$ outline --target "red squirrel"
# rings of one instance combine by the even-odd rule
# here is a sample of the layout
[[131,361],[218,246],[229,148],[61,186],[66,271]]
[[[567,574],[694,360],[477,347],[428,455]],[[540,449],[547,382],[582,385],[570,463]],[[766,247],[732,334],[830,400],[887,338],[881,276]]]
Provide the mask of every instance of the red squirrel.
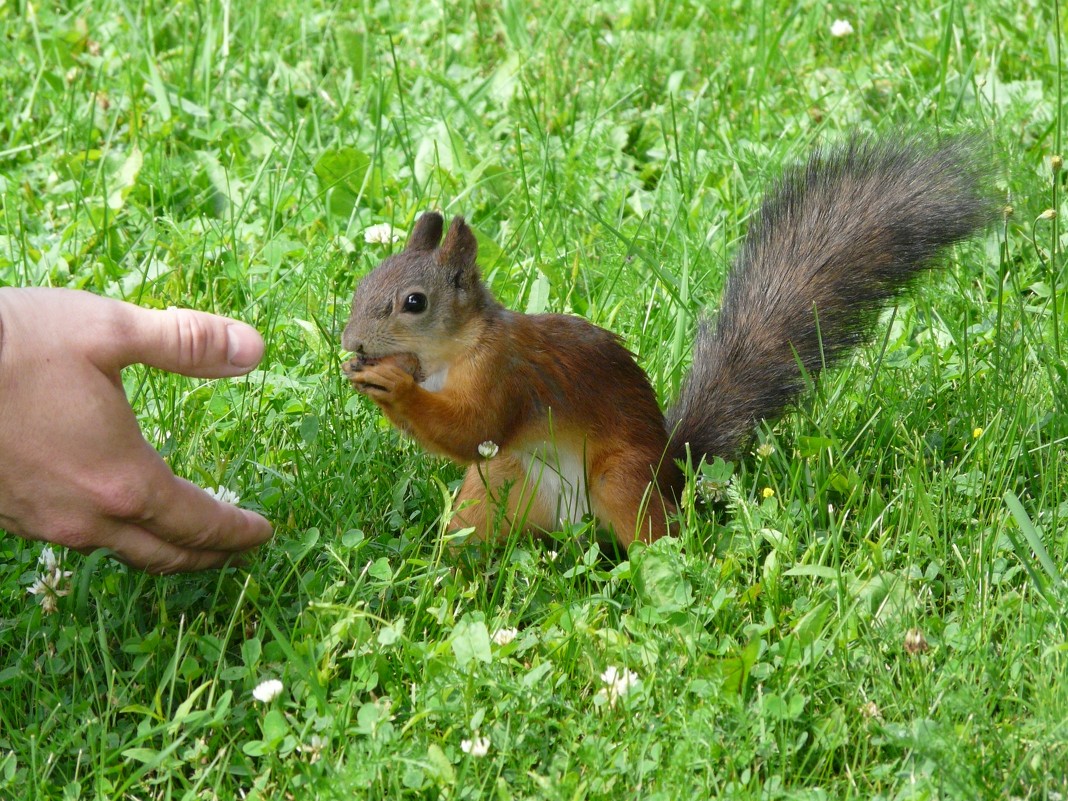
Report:
[[951,246],[990,224],[996,208],[984,189],[985,172],[972,139],[952,139],[936,147],[919,138],[890,142],[857,137],[842,147],[815,151],[806,164],[789,169],[770,190],[731,268],[715,329],[702,323],[696,336],[692,368],[674,405],[664,415],[647,377],[617,336],[576,316],[553,314],[526,315],[503,308],[483,283],[478,266],[476,237],[462,217],[454,217],[442,242],[444,220],[439,213],[421,215],[403,251],[385,260],[358,284],[341,343],[356,356],[343,367],[353,386],[377,404],[392,423],[427,449],[468,466],[451,529],[473,527],[476,541],[520,526],[549,532],[590,513],[626,547],[636,538],[648,542],[667,533],[685,479],[681,464],[735,455],[759,421],[779,415],[802,390],[803,372],[813,376],[867,338],[878,312]]

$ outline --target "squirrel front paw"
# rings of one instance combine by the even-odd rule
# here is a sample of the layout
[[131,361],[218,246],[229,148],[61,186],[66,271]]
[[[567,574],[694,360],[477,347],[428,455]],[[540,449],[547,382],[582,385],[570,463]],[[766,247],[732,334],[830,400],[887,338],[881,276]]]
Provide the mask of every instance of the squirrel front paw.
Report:
[[395,403],[415,386],[415,379],[411,373],[386,359],[373,364],[362,365],[354,361],[345,364],[343,369],[355,389],[380,404],[391,405]]

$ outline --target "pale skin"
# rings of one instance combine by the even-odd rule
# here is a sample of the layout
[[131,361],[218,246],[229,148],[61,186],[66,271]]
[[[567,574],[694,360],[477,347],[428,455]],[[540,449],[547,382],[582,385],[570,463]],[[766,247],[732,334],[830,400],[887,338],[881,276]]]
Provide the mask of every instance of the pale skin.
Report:
[[119,377],[122,368],[137,363],[197,378],[235,377],[250,371],[263,356],[263,340],[254,328],[237,321],[187,309],[149,310],[84,292],[58,289],[0,288],[0,528],[28,539],[46,541],[85,553],[106,547],[126,564],[158,574],[218,568],[270,538],[272,525],[260,515],[214,499],[197,486],[176,476],[141,434]]

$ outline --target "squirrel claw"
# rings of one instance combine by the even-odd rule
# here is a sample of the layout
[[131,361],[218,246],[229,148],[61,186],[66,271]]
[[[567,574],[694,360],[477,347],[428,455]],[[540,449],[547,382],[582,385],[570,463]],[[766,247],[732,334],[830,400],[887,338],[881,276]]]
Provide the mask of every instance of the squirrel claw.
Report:
[[374,397],[377,393],[388,394],[389,390],[385,387],[367,382],[354,382],[354,387],[359,392]]

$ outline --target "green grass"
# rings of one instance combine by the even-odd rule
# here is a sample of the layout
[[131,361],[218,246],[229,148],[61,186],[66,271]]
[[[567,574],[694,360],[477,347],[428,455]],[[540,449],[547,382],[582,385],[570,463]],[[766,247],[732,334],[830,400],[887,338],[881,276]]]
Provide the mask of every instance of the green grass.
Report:
[[[179,473],[206,486],[227,485],[275,521],[278,535],[245,570],[154,580],[102,559],[66,555],[75,591],[47,616],[27,594],[41,546],[0,535],[0,798],[230,799],[235,798],[1062,798],[1068,791],[1068,593],[1061,579],[1068,556],[1065,239],[1058,219],[1039,219],[1065,189],[1048,165],[1065,132],[1061,43],[1052,3],[848,3],[456,2],[86,3],[62,6],[0,3],[0,284],[75,286],[159,308],[178,303],[234,315],[258,325],[269,344],[263,366],[247,380],[200,382],[134,369],[125,378],[146,434]],[[586,531],[546,543],[514,538],[498,553],[449,556],[439,533],[460,471],[400,438],[340,376],[340,335],[354,283],[390,250],[364,241],[363,229],[385,221],[407,231],[421,209],[465,214],[480,234],[483,268],[495,292],[513,309],[576,312],[623,335],[665,400],[678,388],[698,310],[716,303],[726,266],[769,179],[818,141],[899,130],[988,131],[1012,218],[954,255],[951,265],[888,316],[874,343],[758,436],[775,450],[718,470],[720,501],[686,508],[682,536],[616,556],[601,553]],[[612,705],[600,676],[610,665],[635,672],[639,681]],[[264,705],[250,691],[268,677],[284,681],[283,695]],[[482,758],[461,748],[477,735],[490,740]],[[829,35],[837,16],[852,21],[853,36]],[[905,649],[909,630],[923,632],[927,649]],[[516,627],[514,642],[496,646],[489,635]]]

